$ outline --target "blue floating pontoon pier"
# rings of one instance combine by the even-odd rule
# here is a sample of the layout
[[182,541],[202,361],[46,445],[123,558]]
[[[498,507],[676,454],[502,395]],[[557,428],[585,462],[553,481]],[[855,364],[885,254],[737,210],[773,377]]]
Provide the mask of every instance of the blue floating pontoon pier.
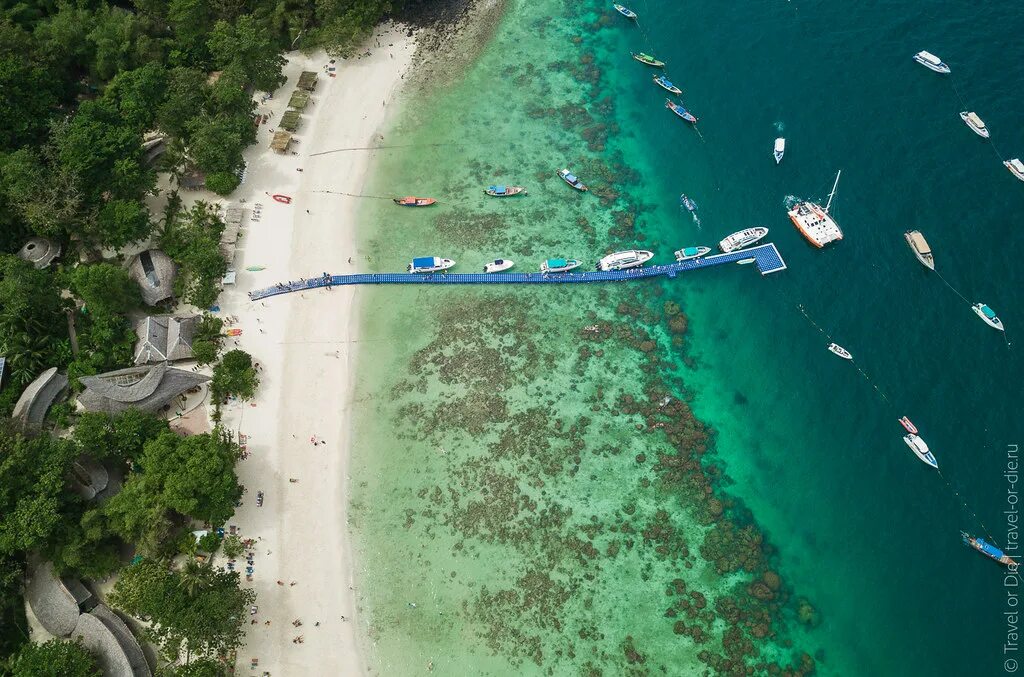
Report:
[[250,298],[256,300],[288,293],[333,286],[373,284],[556,284],[606,282],[629,280],[663,276],[674,278],[678,273],[751,259],[762,275],[778,272],[787,268],[775,244],[769,243],[726,254],[713,255],[681,262],[617,271],[574,272],[545,274],[540,272],[520,273],[381,273],[323,276],[295,282],[284,283],[250,292]]

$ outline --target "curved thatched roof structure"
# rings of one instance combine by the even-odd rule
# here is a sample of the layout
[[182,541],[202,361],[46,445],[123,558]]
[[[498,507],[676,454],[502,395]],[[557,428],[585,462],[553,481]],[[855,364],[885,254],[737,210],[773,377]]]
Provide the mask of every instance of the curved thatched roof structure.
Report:
[[79,396],[80,402],[87,411],[104,411],[108,413],[117,413],[132,407],[147,411],[156,411],[179,395],[199,384],[208,381],[209,377],[193,372],[172,368],[165,362],[154,365],[134,367],[78,379],[85,389]]
[[75,460],[72,464],[71,489],[85,500],[91,500],[106,489],[110,482],[109,472],[104,465],[90,458],[83,456]]
[[129,273],[139,286],[145,303],[152,306],[167,299],[174,298],[173,285],[176,274],[176,265],[170,257],[160,250],[149,249],[135,256],[129,265]]
[[41,374],[24,390],[13,410],[12,417],[26,425],[35,426],[40,426],[45,418],[46,413],[55,400],[66,388],[68,384],[68,379],[65,375],[57,373],[56,367],[52,367]]
[[131,662],[112,631],[96,616],[86,613],[79,616],[72,634],[72,639],[81,639],[84,647],[96,655],[101,672],[105,677],[134,677]]
[[71,591],[55,574],[52,563],[44,562],[35,568],[28,579],[25,592],[25,596],[33,613],[43,627],[54,636],[66,637],[74,631],[80,614],[79,602]]
[[151,677],[151,670],[143,652],[136,638],[122,619],[110,609],[101,603],[88,613],[99,619],[116,638],[131,667],[133,677]]
[[18,257],[33,264],[36,268],[41,269],[48,267],[56,257],[60,256],[61,250],[60,244],[41,237],[32,237],[26,243],[18,252]]

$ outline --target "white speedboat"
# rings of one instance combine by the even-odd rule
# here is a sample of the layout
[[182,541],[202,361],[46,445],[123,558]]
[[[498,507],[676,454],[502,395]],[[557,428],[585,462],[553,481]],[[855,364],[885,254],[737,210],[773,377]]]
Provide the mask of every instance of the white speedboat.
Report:
[[623,270],[641,266],[653,257],[653,253],[645,250],[627,250],[610,254],[602,258],[597,265],[597,270],[602,271],[608,271]]
[[777,164],[779,164],[783,158],[785,150],[785,138],[781,137],[776,138],[774,145],[774,157]]
[[990,138],[990,133],[985,124],[975,112],[962,111],[959,114],[961,118],[970,129],[983,138]]
[[818,248],[822,248],[829,243],[843,239],[843,232],[829,213],[830,208],[838,183],[841,170],[837,176],[825,208],[811,201],[800,202],[787,212],[791,220],[805,238]]
[[927,51],[921,51],[914,55],[914,60],[926,67],[936,72],[946,74],[950,73],[950,69],[948,65],[943,62],[939,57]]
[[917,434],[908,434],[903,437],[906,444],[908,445],[921,461],[936,469],[938,468],[937,462],[934,456],[930,451],[927,444]]
[[1002,321],[997,316],[995,312],[985,304],[980,302],[973,305],[972,308],[977,315],[987,324],[991,327],[1000,331],[1005,331]]
[[828,346],[828,350],[834,354],[844,359],[848,360],[852,360],[853,358],[851,353],[841,346],[833,342]]
[[510,260],[501,259],[497,259],[486,264],[483,269],[483,273],[496,273],[506,271],[510,269],[514,266],[514,262]]
[[545,260],[541,265],[540,269],[542,273],[561,273],[570,271],[580,266],[582,262],[578,260],[574,259],[555,258]]
[[728,253],[745,248],[757,242],[766,236],[768,232],[768,228],[764,227],[754,227],[733,233],[720,241],[719,247],[723,252]]
[[1014,176],[1023,181],[1024,181],[1024,163],[1018,158],[1014,158],[1004,162],[1004,164]]
[[935,269],[933,255],[929,245],[919,230],[905,231],[905,238],[908,244],[921,264],[931,270]]
[[702,246],[695,246],[693,247],[687,247],[674,252],[676,260],[680,262],[693,259],[699,258],[705,255],[711,251],[710,247]]
[[418,257],[413,259],[407,267],[408,272],[413,273],[428,273],[444,271],[450,269],[457,263],[451,259],[436,257]]

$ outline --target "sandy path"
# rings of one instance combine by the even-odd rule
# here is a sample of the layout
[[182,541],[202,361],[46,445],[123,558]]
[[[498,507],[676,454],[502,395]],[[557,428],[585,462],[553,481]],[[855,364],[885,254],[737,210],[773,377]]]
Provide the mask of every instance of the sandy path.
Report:
[[[246,206],[263,205],[259,221],[248,224],[236,258],[237,286],[221,296],[222,315],[235,315],[243,332],[238,345],[252,354],[262,367],[260,392],[253,402],[226,407],[223,425],[246,436],[250,457],[239,464],[239,475],[248,492],[232,523],[240,527],[243,536],[259,539],[253,552],[259,611],[248,628],[247,645],[239,654],[238,669],[247,673],[251,658],[259,658],[258,675],[353,675],[366,673],[357,643],[351,553],[347,524],[349,435],[353,377],[357,291],[347,287],[286,296],[252,304],[244,292],[279,281],[356,270],[355,226],[356,198],[315,192],[329,189],[359,194],[367,175],[372,153],[359,152],[309,156],[330,149],[371,146],[391,109],[381,103],[392,100],[412,60],[415,40],[394,29],[369,41],[371,56],[339,62],[336,79],[322,71],[328,57],[293,55],[285,71],[290,81],[262,109],[275,115],[261,128],[258,146],[249,150],[247,179],[234,198],[246,198]],[[270,134],[302,69],[320,72],[320,82],[298,132],[297,155],[279,155],[267,149]],[[276,203],[266,193],[291,195],[291,205]],[[257,490],[265,491],[264,507],[254,506]],[[265,265],[263,272],[245,272],[245,266]],[[291,641],[301,635],[303,644]]]

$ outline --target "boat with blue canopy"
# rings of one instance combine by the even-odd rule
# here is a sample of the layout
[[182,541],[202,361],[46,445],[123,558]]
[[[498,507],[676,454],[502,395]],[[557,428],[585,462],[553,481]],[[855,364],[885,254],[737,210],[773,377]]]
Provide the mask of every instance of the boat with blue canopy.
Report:
[[570,271],[580,266],[582,262],[576,259],[553,258],[547,260],[542,263],[540,268],[541,272],[546,274],[551,273],[561,273]]
[[525,187],[521,186],[492,185],[485,189],[484,190],[485,194],[495,197],[508,197],[518,195],[524,195],[528,192]]
[[407,267],[407,271],[411,273],[429,273],[445,271],[453,267],[457,263],[450,259],[438,257],[415,257]]
[[1005,554],[1002,550],[979,537],[978,538],[972,537],[965,532],[960,532],[964,543],[986,556],[1006,566],[1016,566],[1017,562]]
[[564,180],[569,185],[575,189],[582,192],[588,191],[588,187],[576,176],[566,168],[557,171],[558,176]]
[[1000,319],[992,309],[985,304],[980,302],[972,305],[972,308],[977,315],[987,324],[991,327],[1000,331],[1005,331],[1002,321]]
[[699,258],[707,254],[711,251],[711,248],[706,246],[691,246],[675,251],[675,259],[680,262],[693,259]]
[[655,75],[653,78],[653,82],[668,91],[676,95],[682,95],[682,90],[676,86],[664,75]]
[[687,122],[694,124],[699,120],[681,105],[677,104],[669,99],[666,99],[666,107],[678,116]]

